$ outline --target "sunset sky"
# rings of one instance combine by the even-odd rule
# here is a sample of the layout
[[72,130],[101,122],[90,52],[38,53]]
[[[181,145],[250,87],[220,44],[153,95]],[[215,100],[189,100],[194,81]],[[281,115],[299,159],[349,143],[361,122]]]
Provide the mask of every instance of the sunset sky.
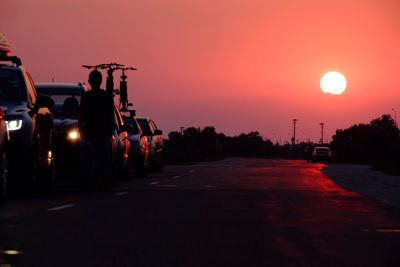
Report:
[[[367,122],[384,114],[400,113],[400,0],[147,0],[143,1],[129,0],[38,0],[34,1],[12,0],[1,0],[0,15],[0,31],[6,35],[13,48],[13,53],[19,56],[36,81],[74,82],[87,79],[88,70],[81,68],[81,64],[96,64],[114,61],[137,67],[138,71],[130,74],[128,80],[130,97],[139,115],[152,117],[166,134],[181,127],[213,125],[220,132],[231,135],[257,130],[266,138],[283,142],[290,140],[292,133],[292,119],[297,118],[297,139],[318,141],[320,136],[320,122],[324,122],[328,142],[336,129],[346,128],[356,123]],[[329,70],[338,70],[347,77],[348,86],[344,94],[337,96],[322,93],[319,86],[320,77]]]

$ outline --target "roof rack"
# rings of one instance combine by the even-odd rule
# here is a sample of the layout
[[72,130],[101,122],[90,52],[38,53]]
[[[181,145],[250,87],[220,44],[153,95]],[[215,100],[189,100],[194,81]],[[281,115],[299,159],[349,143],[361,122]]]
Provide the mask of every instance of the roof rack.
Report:
[[18,66],[21,66],[22,64],[22,62],[20,58],[16,56],[0,56],[0,61],[9,61]]

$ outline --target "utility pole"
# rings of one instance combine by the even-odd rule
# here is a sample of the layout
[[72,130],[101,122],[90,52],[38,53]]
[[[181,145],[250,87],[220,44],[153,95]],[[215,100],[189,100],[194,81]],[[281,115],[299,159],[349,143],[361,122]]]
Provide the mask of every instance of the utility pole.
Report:
[[321,135],[320,144],[323,144],[324,142],[324,123],[320,123],[321,129]]
[[182,125],[180,128],[181,135],[183,135],[183,133],[184,127]]
[[296,142],[296,124],[298,120],[299,119],[293,119],[293,130],[292,145],[294,146]]

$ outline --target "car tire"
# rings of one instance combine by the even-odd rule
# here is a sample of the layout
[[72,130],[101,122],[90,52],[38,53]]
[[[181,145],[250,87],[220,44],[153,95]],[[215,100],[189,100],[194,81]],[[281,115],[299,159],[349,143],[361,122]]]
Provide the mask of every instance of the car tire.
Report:
[[9,192],[8,177],[8,165],[6,151],[4,150],[0,152],[0,201],[5,200],[8,196]]
[[140,160],[135,169],[136,173],[136,177],[139,178],[144,178],[148,176],[148,162],[147,162],[143,159],[141,160]]
[[148,168],[152,171],[151,172],[159,173],[163,173],[164,170],[163,165],[163,154],[161,152],[157,152],[159,153],[155,154],[150,162],[150,167]]
[[119,160],[115,160],[112,164],[111,179],[111,184],[114,184],[118,182],[119,181],[125,181],[129,179],[130,175],[129,171],[130,171],[129,165],[124,163],[120,158]]
[[156,173],[163,173],[163,164],[161,163],[153,163],[152,165],[151,163],[150,170],[151,172]]
[[130,171],[128,166],[123,164],[121,164],[120,167],[119,176],[120,180],[125,181],[129,180],[130,176]]
[[54,159],[53,159],[51,164],[47,168],[39,169],[37,171],[37,184],[38,190],[42,193],[47,194],[51,194],[55,192],[55,168]]
[[23,193],[35,195],[37,192],[37,185],[38,171],[37,152],[32,152],[29,161],[28,161],[23,165],[28,167],[27,168],[27,169],[23,171],[24,175],[25,178],[21,181],[22,183],[21,188],[23,191]]

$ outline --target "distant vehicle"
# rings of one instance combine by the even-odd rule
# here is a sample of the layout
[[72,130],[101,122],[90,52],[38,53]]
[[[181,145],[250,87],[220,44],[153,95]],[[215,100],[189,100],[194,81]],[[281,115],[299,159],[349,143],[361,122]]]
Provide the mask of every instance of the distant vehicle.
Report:
[[[55,151],[57,160],[57,168],[65,171],[81,170],[80,153],[80,134],[78,128],[78,124],[81,96],[84,91],[88,90],[83,83],[37,83],[36,87],[41,94],[48,95],[53,99],[55,103],[53,111],[54,115],[54,120],[56,131],[56,147]],[[129,176],[129,157],[130,143],[128,139],[128,133],[126,128],[123,124],[120,112],[114,106],[114,122],[115,128],[113,132],[112,141],[113,176],[114,180],[118,177],[126,180]]]
[[7,163],[7,151],[9,139],[5,121],[5,116],[4,112],[0,108],[0,201],[5,199],[6,198],[8,193],[7,172],[8,168]]
[[146,135],[148,139],[149,147],[149,167],[151,171],[163,172],[163,164],[164,158],[163,151],[164,147],[162,134],[164,133],[159,129],[157,127],[153,120],[149,118],[137,117],[136,119],[143,131],[144,135]]
[[149,143],[148,138],[143,132],[139,124],[133,116],[122,116],[125,125],[129,125],[131,127],[128,131],[129,139],[131,144],[130,155],[129,155],[131,166],[135,171],[137,177],[146,177],[148,172],[149,164],[148,158],[149,156]]
[[330,162],[332,157],[331,151],[329,147],[328,147],[318,146],[320,147],[315,147],[313,152],[311,156],[311,160],[312,162],[323,161]]
[[0,106],[5,115],[5,121],[10,137],[9,146],[8,163],[9,183],[12,188],[28,192],[32,192],[36,189],[43,191],[49,192],[53,191],[55,183],[54,164],[53,149],[54,145],[53,140],[54,133],[53,118],[50,109],[54,103],[52,99],[46,96],[38,95],[34,84],[30,75],[21,64],[21,60],[17,57],[11,56],[7,53],[0,53],[0,73]]

